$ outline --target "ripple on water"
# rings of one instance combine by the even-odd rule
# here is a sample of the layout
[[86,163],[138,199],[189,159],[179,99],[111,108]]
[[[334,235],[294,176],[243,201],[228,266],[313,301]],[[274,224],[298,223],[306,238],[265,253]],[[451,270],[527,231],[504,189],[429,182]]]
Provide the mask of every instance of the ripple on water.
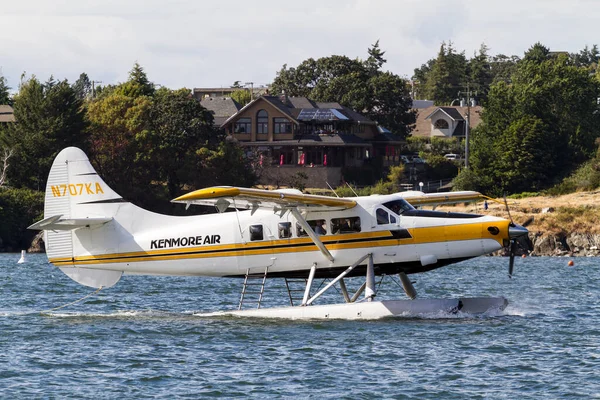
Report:
[[[460,399],[473,398],[536,399],[542,397],[567,399],[595,397],[600,391],[596,377],[600,358],[600,299],[596,258],[577,261],[577,267],[568,269],[562,259],[530,258],[517,260],[515,279],[506,279],[506,259],[489,257],[472,260],[418,276],[415,286],[422,297],[503,296],[511,301],[505,311],[484,315],[417,315],[374,321],[281,321],[199,317],[194,314],[238,306],[239,280],[125,276],[119,284],[73,306],[54,311],[44,311],[79,299],[90,293],[90,289],[79,286],[45,262],[44,256],[30,256],[27,265],[14,268],[14,255],[0,256],[3,273],[0,278],[0,389],[5,398],[60,398],[64,397],[127,398],[271,397]],[[390,298],[401,297],[397,285],[384,280],[383,288]],[[272,289],[280,293],[267,299],[284,305],[283,288],[274,284]]]

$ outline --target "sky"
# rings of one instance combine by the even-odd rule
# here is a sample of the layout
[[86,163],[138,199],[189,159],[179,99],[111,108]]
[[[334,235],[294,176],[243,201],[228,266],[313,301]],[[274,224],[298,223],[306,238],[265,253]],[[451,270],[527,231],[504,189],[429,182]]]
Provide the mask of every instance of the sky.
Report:
[[43,81],[52,76],[74,82],[82,72],[103,85],[124,82],[136,61],[144,68],[150,81],[170,88],[229,87],[236,81],[253,82],[255,87],[270,84],[284,64],[296,66],[306,59],[338,55],[366,59],[367,49],[378,40],[387,60],[383,68],[408,79],[414,70],[437,55],[441,43],[450,41],[469,58],[485,43],[491,55],[501,54],[522,56],[534,43],[539,42],[554,51],[578,52],[587,45],[600,44],[600,0],[594,0],[452,0],[304,0],[300,1],[264,0],[247,1],[235,0],[22,0],[18,1],[0,0],[0,72],[15,92],[22,77],[34,76]]

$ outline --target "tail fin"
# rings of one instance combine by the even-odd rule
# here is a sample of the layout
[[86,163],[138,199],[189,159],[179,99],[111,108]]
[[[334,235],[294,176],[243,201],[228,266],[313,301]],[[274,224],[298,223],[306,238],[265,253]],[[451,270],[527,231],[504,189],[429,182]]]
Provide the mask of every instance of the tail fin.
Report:
[[109,187],[99,176],[91,165],[87,156],[83,151],[75,147],[70,147],[62,150],[55,159],[49,174],[45,193],[44,220],[30,226],[31,229],[44,230],[47,256],[50,262],[55,263],[70,277],[81,284],[94,287],[109,287],[117,283],[122,275],[122,271],[96,270],[74,266],[75,257],[74,250],[74,230],[78,228],[87,228],[108,223],[112,220],[113,215],[103,215],[103,213],[113,214],[113,208],[100,206],[107,203],[124,202],[122,198]]

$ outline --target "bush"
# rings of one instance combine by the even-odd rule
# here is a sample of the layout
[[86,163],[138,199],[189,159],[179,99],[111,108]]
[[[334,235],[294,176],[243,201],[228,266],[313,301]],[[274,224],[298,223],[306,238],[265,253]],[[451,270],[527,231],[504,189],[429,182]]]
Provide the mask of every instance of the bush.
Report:
[[44,198],[44,192],[34,191],[27,189],[0,188],[0,222],[0,250],[10,252],[28,248],[38,231],[26,230],[28,226],[43,218]]
[[578,191],[589,191],[600,187],[600,160],[596,158],[589,161],[583,164],[571,175],[563,180],[558,184],[547,190],[547,194],[552,195],[559,195],[571,193]]

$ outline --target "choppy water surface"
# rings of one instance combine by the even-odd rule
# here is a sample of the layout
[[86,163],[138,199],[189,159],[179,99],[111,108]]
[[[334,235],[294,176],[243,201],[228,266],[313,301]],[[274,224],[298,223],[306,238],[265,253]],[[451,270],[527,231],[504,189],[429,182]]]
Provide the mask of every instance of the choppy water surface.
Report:
[[[44,255],[30,255],[26,264],[17,265],[18,254],[0,254],[0,398],[172,398],[236,397],[363,398],[497,398],[516,399],[600,397],[600,317],[599,258],[575,259],[575,267],[568,267],[566,258],[530,258],[517,260],[514,280],[507,279],[507,258],[480,258],[417,276],[415,285],[421,297],[506,296],[511,303],[503,313],[483,316],[416,316],[367,322],[327,321],[302,322],[198,317],[195,313],[236,307],[241,286],[240,280],[195,278],[126,276],[116,285],[72,306],[52,312],[40,312],[78,299],[93,291],[77,284],[47,263]],[[269,285],[266,300],[274,304],[285,301],[282,282],[273,280]],[[383,280],[381,298],[402,298],[401,290],[393,281]]]

